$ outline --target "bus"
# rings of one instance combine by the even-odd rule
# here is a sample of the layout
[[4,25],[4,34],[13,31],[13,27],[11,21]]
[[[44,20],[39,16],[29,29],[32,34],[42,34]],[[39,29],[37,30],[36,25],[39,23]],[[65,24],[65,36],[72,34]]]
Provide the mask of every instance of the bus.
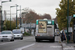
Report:
[[36,21],[36,29],[35,38],[36,42],[39,42],[41,40],[48,40],[54,42],[55,40],[55,34],[54,36],[55,30],[55,25],[54,27],[55,23],[54,25],[54,20],[44,19],[39,19],[37,20]]

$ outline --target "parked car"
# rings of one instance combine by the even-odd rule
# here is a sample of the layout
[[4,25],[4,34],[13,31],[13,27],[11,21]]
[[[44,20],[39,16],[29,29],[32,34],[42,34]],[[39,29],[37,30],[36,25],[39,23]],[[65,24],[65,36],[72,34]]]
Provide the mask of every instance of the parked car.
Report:
[[14,29],[12,32],[14,33],[14,37],[15,39],[19,39],[23,40],[23,35],[20,29]]
[[[29,30],[30,29],[26,29],[25,27],[25,30],[22,26],[20,29],[22,32],[23,33],[28,32]],[[26,32],[24,32],[24,31],[25,31]]]
[[23,34],[24,32],[24,28],[20,28],[20,29],[22,32]]
[[60,34],[60,32],[58,28],[56,29],[55,30],[55,36],[59,36]]
[[13,31],[2,31],[0,35],[0,40],[2,41],[7,40],[14,41],[14,36],[12,32]]

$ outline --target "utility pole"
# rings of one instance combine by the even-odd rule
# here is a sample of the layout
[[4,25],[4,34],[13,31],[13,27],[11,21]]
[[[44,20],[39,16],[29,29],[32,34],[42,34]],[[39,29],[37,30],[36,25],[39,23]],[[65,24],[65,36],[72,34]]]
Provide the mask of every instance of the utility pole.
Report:
[[11,29],[11,5],[10,7],[10,31]]
[[[16,7],[16,30],[17,28],[17,9],[18,5],[16,3],[16,6],[10,6],[12,7]],[[10,18],[10,20],[11,20],[11,19]]]
[[20,29],[21,27],[21,16],[22,18],[21,11],[21,4],[20,7],[19,5],[20,9],[16,11],[20,11]]
[[21,16],[22,18],[21,11],[21,5],[20,8],[20,29],[21,27]]
[[17,7],[18,5],[16,3],[16,30],[17,28]]
[[2,31],[2,6],[0,6],[0,22],[1,26],[0,27],[0,31]]
[[[73,22],[73,41],[75,44],[75,20]],[[73,15],[73,19],[75,19],[75,15],[74,13]],[[75,4],[75,0],[73,0],[74,4],[73,7]],[[74,11],[75,11],[75,10],[74,9]]]
[[0,7],[0,11],[1,21],[1,32],[3,29],[3,23],[2,18],[3,20],[2,15],[2,3],[9,2],[11,2],[11,0],[7,1],[1,1],[3,0],[0,1],[1,3]]

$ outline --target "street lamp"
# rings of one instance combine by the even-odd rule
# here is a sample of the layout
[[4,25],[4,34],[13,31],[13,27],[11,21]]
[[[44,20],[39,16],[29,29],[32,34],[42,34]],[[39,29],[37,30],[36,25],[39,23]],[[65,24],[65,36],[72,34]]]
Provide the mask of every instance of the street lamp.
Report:
[[16,7],[16,30],[17,28],[17,9],[18,5],[17,4],[14,6],[10,6],[10,29],[11,27],[11,7]]
[[21,27],[21,7],[20,5],[20,10],[16,10],[19,11],[20,11],[20,29]]
[[[21,14],[20,17],[20,29],[23,23],[23,16]],[[23,10],[25,9],[21,9],[21,6],[20,6],[20,10],[16,10],[19,11],[20,11],[20,15],[21,13],[21,10]],[[22,13],[24,14],[28,13],[26,12]],[[21,18],[22,16],[22,20]],[[22,22],[22,23],[21,24],[21,22]]]
[[[2,24],[3,26],[2,18],[3,20],[2,15],[2,3],[9,2],[7,1],[1,1],[0,11],[1,17],[1,32],[3,29]],[[11,0],[8,1],[11,2]]]
[[11,29],[11,8],[16,6],[10,6],[10,31]]
[[68,25],[69,13],[69,0],[67,2],[67,44],[68,42]]

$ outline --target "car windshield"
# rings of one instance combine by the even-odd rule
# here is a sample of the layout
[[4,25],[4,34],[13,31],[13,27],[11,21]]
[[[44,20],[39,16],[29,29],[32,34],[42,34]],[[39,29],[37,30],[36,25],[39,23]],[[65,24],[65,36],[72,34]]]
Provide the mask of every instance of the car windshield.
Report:
[[1,34],[11,34],[11,32],[1,32]]
[[20,31],[13,31],[14,34],[20,34],[22,32]]

